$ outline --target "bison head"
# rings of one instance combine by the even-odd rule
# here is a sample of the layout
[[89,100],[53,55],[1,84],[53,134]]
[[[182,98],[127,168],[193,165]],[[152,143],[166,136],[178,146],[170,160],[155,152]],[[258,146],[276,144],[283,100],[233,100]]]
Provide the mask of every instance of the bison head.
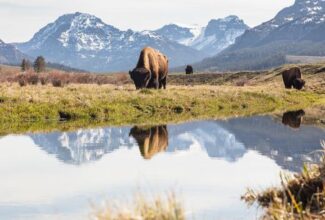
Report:
[[305,83],[305,81],[299,78],[298,79],[294,79],[293,83],[293,87],[298,90],[300,90],[304,87]]
[[136,87],[136,89],[148,88],[147,87],[151,77],[151,72],[145,68],[136,68],[132,71],[129,71],[130,76],[132,80],[133,80]]

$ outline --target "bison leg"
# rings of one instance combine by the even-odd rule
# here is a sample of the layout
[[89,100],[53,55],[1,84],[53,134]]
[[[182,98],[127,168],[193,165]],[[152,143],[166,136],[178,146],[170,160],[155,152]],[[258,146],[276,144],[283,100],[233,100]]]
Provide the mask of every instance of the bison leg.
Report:
[[167,77],[163,78],[165,79],[162,79],[160,83],[161,83],[161,87],[159,88],[164,87],[162,88],[166,89],[167,79]]
[[153,82],[153,88],[155,89],[159,89],[160,85],[159,84],[159,80],[157,79],[156,78]]

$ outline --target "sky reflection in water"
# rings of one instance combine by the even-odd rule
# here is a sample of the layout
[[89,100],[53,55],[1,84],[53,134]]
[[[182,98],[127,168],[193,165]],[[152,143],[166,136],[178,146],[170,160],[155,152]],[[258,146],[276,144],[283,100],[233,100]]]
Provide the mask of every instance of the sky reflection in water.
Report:
[[151,194],[160,193],[173,189],[178,192],[191,216],[202,219],[255,219],[258,212],[254,209],[248,209],[239,199],[248,187],[260,189],[279,183],[279,174],[281,170],[298,171],[304,162],[314,159],[311,152],[321,149],[320,139],[325,139],[325,130],[311,126],[300,126],[300,114],[292,114],[283,119],[284,124],[270,117],[239,118],[226,121],[207,121],[193,122],[176,125],[144,127],[100,128],[71,132],[40,134],[29,134],[17,136],[9,135],[0,139],[0,174],[2,178],[0,185],[0,219],[88,219],[91,210],[90,203],[101,204],[105,200],[130,198],[138,188]]

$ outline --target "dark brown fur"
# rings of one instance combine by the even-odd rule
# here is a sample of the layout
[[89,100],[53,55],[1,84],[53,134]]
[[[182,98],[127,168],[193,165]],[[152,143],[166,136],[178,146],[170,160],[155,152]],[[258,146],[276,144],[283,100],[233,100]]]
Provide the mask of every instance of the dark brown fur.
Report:
[[282,76],[285,87],[285,88],[290,89],[293,87],[298,90],[302,89],[305,84],[305,82],[301,77],[301,72],[299,68],[297,67],[293,67],[293,68],[286,70],[282,72]]
[[300,128],[302,120],[302,118],[305,114],[306,113],[302,110],[298,110],[300,111],[292,111],[284,113],[282,119],[282,123],[285,125],[287,125],[293,128]]
[[168,133],[166,125],[162,126],[157,126],[149,128],[144,128],[138,127],[136,126],[131,129],[130,134],[137,142],[139,146],[140,152],[144,159],[150,159],[156,154],[160,152],[162,152],[166,150],[168,146]]
[[187,65],[187,66],[185,70],[186,74],[193,74],[194,72],[193,67],[191,65]]
[[166,89],[168,70],[168,61],[167,57],[158,51],[152,48],[146,46],[141,52],[136,68],[132,71],[128,72],[134,82],[137,89],[147,88],[151,88],[160,89],[163,87]]

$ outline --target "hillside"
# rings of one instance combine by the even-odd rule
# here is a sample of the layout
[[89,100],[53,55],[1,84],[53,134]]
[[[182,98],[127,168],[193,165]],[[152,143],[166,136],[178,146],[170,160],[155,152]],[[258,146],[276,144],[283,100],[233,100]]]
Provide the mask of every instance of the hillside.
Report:
[[197,69],[224,70],[256,70],[265,69],[286,63],[286,55],[313,56],[325,56],[325,1],[315,0],[297,0],[293,5],[280,11],[273,19],[247,31],[237,39],[235,44],[231,46],[218,55],[214,57],[206,59],[195,65]]
[[0,39],[0,64],[20,64],[22,59],[27,58],[29,57],[18,50],[13,46],[4,42]]

